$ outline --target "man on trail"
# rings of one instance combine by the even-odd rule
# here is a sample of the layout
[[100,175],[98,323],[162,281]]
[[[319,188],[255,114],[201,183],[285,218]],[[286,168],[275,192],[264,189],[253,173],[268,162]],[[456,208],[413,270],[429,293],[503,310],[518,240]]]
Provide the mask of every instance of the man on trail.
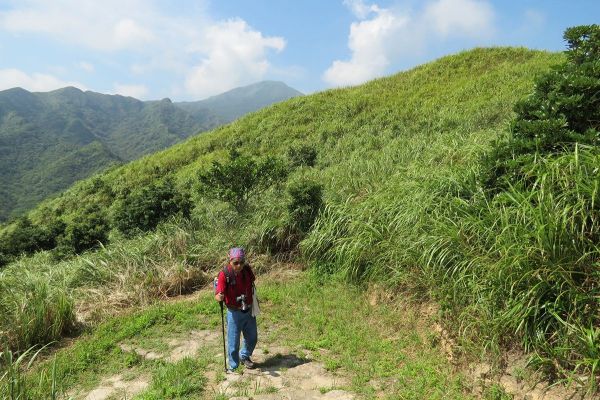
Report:
[[[229,364],[228,372],[232,372],[236,370],[240,362],[247,368],[251,369],[255,367],[251,357],[257,342],[257,326],[255,314],[252,309],[254,292],[253,294],[255,277],[250,265],[246,263],[245,253],[242,248],[232,248],[229,252],[229,262],[219,273],[217,280],[215,299],[219,302],[224,301],[227,308],[227,348]],[[244,342],[240,352],[240,336],[243,332]]]

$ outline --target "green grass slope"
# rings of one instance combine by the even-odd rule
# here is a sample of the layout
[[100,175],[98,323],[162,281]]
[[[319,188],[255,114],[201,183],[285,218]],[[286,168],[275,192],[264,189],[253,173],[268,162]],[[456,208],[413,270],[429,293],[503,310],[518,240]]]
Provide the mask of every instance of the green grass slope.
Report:
[[[503,264],[502,249],[490,252],[477,235],[484,231],[490,238],[501,224],[502,212],[492,208],[481,211],[481,215],[495,214],[471,230],[463,229],[464,221],[477,221],[477,210],[465,211],[459,207],[477,194],[479,160],[492,141],[506,134],[515,102],[532,91],[534,78],[563,60],[563,55],[517,48],[476,49],[447,57],[388,78],[379,79],[357,87],[332,90],[286,101],[242,118],[236,122],[78,184],[58,198],[43,204],[30,215],[34,223],[55,214],[68,221],[94,205],[111,215],[116,196],[170,175],[181,190],[190,192],[194,205],[189,222],[162,225],[155,233],[125,241],[113,231],[110,245],[94,253],[57,263],[46,253],[8,265],[0,277],[0,289],[9,282],[26,282],[33,276],[69,301],[81,301],[86,288],[107,288],[108,293],[117,290],[138,304],[183,282],[190,271],[214,268],[228,247],[238,243],[248,247],[255,255],[270,252],[265,243],[285,230],[288,196],[274,187],[252,200],[251,213],[241,216],[225,204],[204,199],[198,191],[198,173],[206,170],[214,160],[224,160],[232,147],[252,156],[272,155],[284,158],[291,147],[306,144],[316,147],[318,154],[316,166],[296,168],[288,178],[288,182],[311,178],[324,184],[325,206],[312,230],[299,246],[303,257],[320,273],[336,272],[353,281],[373,280],[439,300],[447,324],[462,333],[463,343],[482,342],[492,349],[521,342],[545,366],[561,365],[560,374],[571,368],[587,374],[599,362],[596,354],[598,330],[594,320],[568,315],[564,331],[557,321],[544,325],[554,315],[543,311],[528,315],[515,311],[517,306],[530,307],[528,279],[536,273]],[[23,303],[6,301],[0,331],[25,319],[10,305]],[[531,307],[539,312],[558,295],[547,289],[541,302]],[[504,279],[508,270],[517,283]],[[521,249],[517,236],[511,249]],[[581,295],[594,302],[594,293]],[[519,229],[531,230],[525,223]]]
[[[232,145],[249,154],[260,155],[270,154],[283,156],[292,145],[302,143],[313,144],[318,147],[319,155],[316,172],[326,185],[328,198],[333,201],[344,201],[350,196],[363,195],[377,188],[381,189],[400,179],[423,180],[418,184],[429,185],[430,180],[443,179],[442,175],[475,161],[484,146],[506,132],[514,103],[531,91],[534,77],[562,59],[561,55],[511,48],[478,49],[447,57],[407,72],[352,88],[333,90],[293,99],[252,114],[229,125],[147,157],[101,176],[102,180],[116,192],[148,183],[160,175],[175,175],[181,184],[194,182],[196,173],[215,159],[220,159]],[[89,183],[83,182],[46,206],[76,211],[72,204],[80,201],[93,202],[93,194],[81,197]]]

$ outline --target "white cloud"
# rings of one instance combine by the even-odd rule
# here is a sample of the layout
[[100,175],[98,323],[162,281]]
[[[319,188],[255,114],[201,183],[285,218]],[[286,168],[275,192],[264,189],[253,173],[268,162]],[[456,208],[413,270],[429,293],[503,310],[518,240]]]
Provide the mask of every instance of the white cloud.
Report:
[[254,30],[244,21],[240,19],[232,19],[214,25],[208,28],[205,33],[204,47],[196,50],[206,54],[199,64],[191,70],[186,79],[186,88],[188,92],[200,96],[208,96],[220,93],[226,90],[262,79],[271,67],[266,55],[269,50],[282,51],[286,44],[284,39],[280,37],[264,37],[261,32]]
[[343,0],[343,4],[348,7],[355,16],[360,19],[365,19],[370,13],[378,11],[378,6],[374,5],[369,5],[364,2],[364,0]]
[[476,40],[493,35],[494,10],[487,1],[469,0],[437,0],[428,2],[421,11],[412,13],[383,8],[375,4],[368,5],[362,0],[345,0],[344,4],[361,20],[351,24],[348,45],[351,52],[350,61],[334,60],[329,68],[323,73],[323,80],[332,86],[355,85],[385,74],[389,65],[405,57],[423,52],[428,44],[459,37],[465,37]]
[[351,61],[342,61],[336,60],[324,74],[325,81],[334,85],[358,84],[384,73],[390,62],[388,45],[408,22],[408,18],[394,14],[388,10],[381,10],[377,9],[375,18],[359,22],[352,23],[350,30],[349,47],[352,53]]
[[[178,81],[168,83],[179,87],[184,96],[205,97],[233,87],[263,79],[273,68],[269,59],[272,51],[281,52],[285,47],[285,40],[281,37],[267,37],[240,19],[214,21],[206,13],[202,5],[209,0],[195,0],[192,6],[186,5],[186,15],[173,16],[173,5],[157,0],[19,0],[14,0],[0,12],[0,29],[17,34],[38,34],[50,39],[113,55],[116,51],[127,55],[129,72],[136,75],[142,75],[160,71],[167,71],[176,74]],[[90,70],[83,64],[79,64],[85,70]],[[98,55],[106,60],[107,55]]]
[[493,30],[493,24],[494,12],[492,6],[486,2],[475,0],[439,0],[429,4],[426,8],[424,18],[424,22],[431,27],[442,36],[446,37],[450,35],[464,35],[473,37],[490,36]]
[[128,84],[121,84],[117,83],[114,87],[114,93],[120,95],[133,97],[139,99],[144,99],[149,92],[148,88],[144,85]]
[[9,88],[20,87],[30,91],[38,91],[43,92],[58,89],[67,86],[74,86],[86,91],[85,86],[77,82],[64,81],[54,76],[48,74],[38,73],[29,74],[17,69],[0,69],[0,90],[11,89]]
[[133,19],[126,18],[118,21],[113,29],[114,42],[124,47],[135,47],[146,43],[150,43],[154,41],[154,35],[150,30],[143,27]]
[[107,51],[125,49],[131,49],[149,42],[153,37],[150,28],[144,26],[153,22],[159,17],[148,11],[144,1],[138,0],[121,1],[115,0],[105,0],[101,2],[92,0],[59,0],[55,1],[33,0],[26,0],[15,4],[13,8],[6,11],[0,12],[0,28],[15,33],[35,33],[44,34],[56,39],[70,43],[74,43],[94,49]]

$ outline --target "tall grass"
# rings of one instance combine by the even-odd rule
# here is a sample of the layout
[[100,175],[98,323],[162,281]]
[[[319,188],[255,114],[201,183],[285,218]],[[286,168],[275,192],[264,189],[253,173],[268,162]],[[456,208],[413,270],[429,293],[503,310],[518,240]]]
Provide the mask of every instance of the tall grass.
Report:
[[[439,210],[432,234],[423,240],[424,256],[422,260],[432,278],[441,283],[442,290],[450,299],[458,320],[469,321],[497,342],[510,342],[516,332],[525,349],[535,352],[537,361],[554,373],[563,374],[571,371],[596,377],[600,361],[600,280],[599,207],[598,203],[600,152],[593,148],[576,149],[564,155],[539,158],[529,172],[527,179],[534,184],[531,188],[515,181],[509,191],[490,200],[481,194],[466,202],[450,197]],[[477,318],[463,318],[463,313],[476,313]]]
[[[389,186],[362,198],[351,198],[340,204],[330,204],[322,215],[313,232],[302,244],[306,256],[321,269],[339,271],[351,280],[381,280],[411,288],[413,293],[428,293],[439,301],[446,312],[446,319],[464,339],[476,341],[493,350],[519,343],[534,355],[533,360],[553,376],[566,376],[573,372],[590,377],[594,386],[600,364],[600,255],[599,228],[600,150],[592,148],[577,149],[573,152],[539,159],[527,175],[529,187],[515,181],[510,191],[491,199],[481,191],[475,179],[476,165],[460,174],[447,169],[424,181],[389,182]],[[409,175],[418,176],[418,168],[410,171]]]
[[38,344],[44,344],[54,341],[71,332],[74,328],[75,320],[73,301],[64,288],[51,283],[47,278],[32,271],[28,271],[18,277],[10,277],[0,280],[0,343],[10,349],[21,351]]
[[[28,370],[30,369],[43,348],[41,348],[34,352],[34,348],[32,347],[23,352],[18,356],[11,351],[6,349],[0,353],[0,398],[8,400],[27,400],[40,399],[40,391],[32,386],[32,379],[27,374]],[[56,374],[56,364],[54,361],[49,370],[44,370],[40,372],[37,380],[38,388],[44,388],[44,399],[55,400],[58,398],[58,392]]]
[[187,293],[205,284],[209,279],[205,271],[212,268],[210,261],[211,255],[198,250],[198,242],[189,226],[165,224],[162,228],[151,234],[131,240],[124,240],[115,245],[56,264],[48,253],[41,253],[31,258],[23,259],[0,272],[0,342],[13,351],[22,351],[34,345],[52,342],[72,332],[79,322],[95,322],[105,315],[117,312],[124,307],[147,304],[157,299]]
[[245,219],[221,204],[208,204],[197,208],[194,222],[183,220],[171,220],[159,226],[156,231],[132,239],[114,238],[114,244],[57,263],[49,252],[39,253],[32,257],[24,258],[0,271],[0,344],[17,353],[36,345],[44,345],[74,332],[80,324],[95,324],[110,315],[129,307],[147,305],[159,299],[189,293],[202,287],[212,279],[211,272],[223,265],[223,258],[232,243],[247,243],[262,234],[260,221],[264,220],[273,209],[272,204]]

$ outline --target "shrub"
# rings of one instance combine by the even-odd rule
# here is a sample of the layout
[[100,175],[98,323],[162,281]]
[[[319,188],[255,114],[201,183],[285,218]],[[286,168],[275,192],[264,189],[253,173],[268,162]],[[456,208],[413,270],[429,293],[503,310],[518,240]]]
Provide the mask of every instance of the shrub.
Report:
[[288,149],[287,155],[291,165],[295,167],[305,166],[312,167],[315,165],[317,156],[317,150],[312,146],[304,144],[298,146],[294,146]]
[[76,216],[67,226],[64,235],[58,240],[58,246],[64,249],[68,249],[72,252],[77,254],[89,249],[97,247],[102,243],[108,242],[108,233],[110,229],[106,216],[98,207],[92,207],[83,211],[83,213]]
[[13,255],[18,255],[24,253],[31,253],[39,249],[39,238],[42,233],[38,227],[34,226],[28,217],[23,217],[18,219],[14,229],[4,236],[2,241],[4,250],[6,252]]
[[56,218],[49,221],[46,225],[40,224],[33,224],[28,217],[20,217],[17,221],[13,229],[4,234],[0,241],[0,265],[6,264],[15,257],[24,254],[31,254],[37,251],[53,249],[56,245],[56,239],[65,231],[65,223],[61,220]]
[[11,262],[13,258],[8,254],[7,254],[2,251],[0,251],[0,267],[1,267]]
[[287,190],[291,198],[288,208],[292,223],[302,234],[308,233],[317,217],[319,212],[323,206],[323,186],[313,181],[300,181],[291,184]]
[[289,199],[284,209],[279,212],[277,217],[271,218],[262,218],[256,225],[258,234],[250,242],[260,250],[273,254],[293,253],[297,249],[299,244],[306,236],[311,229],[323,205],[322,195],[323,189],[322,185],[306,180],[292,182],[287,189]]
[[225,163],[215,161],[209,170],[199,174],[199,180],[201,184],[200,190],[202,194],[208,197],[230,203],[240,213],[245,211],[251,198],[273,185],[284,181],[288,174],[288,169],[284,162],[274,157],[267,157],[263,159],[256,159],[240,154],[236,151],[232,151],[229,160]]
[[173,215],[180,213],[185,217],[189,217],[191,203],[188,196],[178,191],[171,179],[166,179],[158,183],[143,187],[134,191],[117,204],[113,214],[113,226],[123,233],[127,236],[132,236],[136,233],[142,231],[149,231],[155,229],[158,224],[165,219]]

